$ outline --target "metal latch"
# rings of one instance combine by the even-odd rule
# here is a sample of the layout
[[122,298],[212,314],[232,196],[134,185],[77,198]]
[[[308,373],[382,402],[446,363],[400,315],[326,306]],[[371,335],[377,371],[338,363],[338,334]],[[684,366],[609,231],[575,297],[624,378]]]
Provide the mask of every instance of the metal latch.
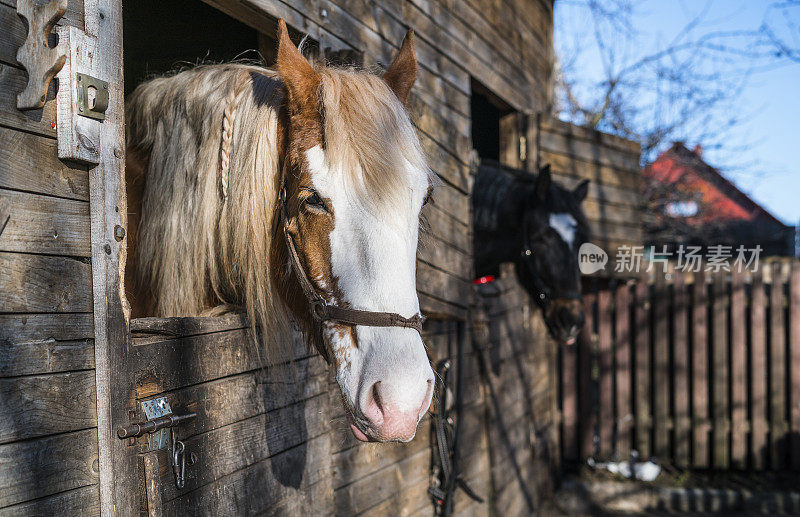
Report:
[[77,72],[76,76],[78,97],[77,102],[78,115],[98,120],[104,120],[109,101],[108,83],[89,75]]
[[140,404],[148,420],[141,422],[134,422],[117,429],[117,434],[120,439],[139,437],[148,432],[148,450],[153,451],[162,449],[168,445],[168,434],[166,430],[195,417],[197,413],[191,413],[184,415],[174,415],[165,396],[159,398],[145,401]]
[[196,417],[196,413],[190,413],[183,415],[173,415],[166,397],[160,397],[155,399],[142,402],[141,405],[147,419],[146,421],[131,423],[117,429],[117,434],[120,439],[134,438],[148,433],[148,444],[150,452],[162,449],[168,444],[168,437],[171,441],[171,448],[170,461],[173,471],[177,488],[182,489],[185,483],[186,451],[185,444],[176,437],[174,427],[181,423]]

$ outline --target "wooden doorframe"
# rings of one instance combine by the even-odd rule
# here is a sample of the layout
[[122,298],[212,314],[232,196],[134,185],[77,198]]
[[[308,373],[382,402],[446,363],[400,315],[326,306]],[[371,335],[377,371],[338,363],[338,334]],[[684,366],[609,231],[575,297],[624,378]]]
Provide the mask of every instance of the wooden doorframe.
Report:
[[131,343],[123,281],[126,256],[126,243],[124,232],[127,225],[127,209],[124,176],[125,147],[122,54],[122,0],[84,0],[85,32],[97,38],[98,53],[95,57],[99,78],[109,83],[109,104],[100,132],[99,164],[90,171],[90,199],[96,381],[101,514],[119,516],[138,514],[136,456],[128,451],[126,442],[115,437],[115,426],[127,422],[129,410],[133,408],[130,398],[130,376],[125,359],[129,354]]

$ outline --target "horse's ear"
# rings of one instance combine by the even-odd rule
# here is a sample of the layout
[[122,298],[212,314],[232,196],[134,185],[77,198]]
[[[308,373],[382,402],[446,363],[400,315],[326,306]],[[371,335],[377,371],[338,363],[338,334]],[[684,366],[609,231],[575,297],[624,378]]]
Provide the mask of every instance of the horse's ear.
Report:
[[551,184],[551,178],[550,165],[548,164],[541,168],[540,169],[539,174],[536,181],[535,192],[536,196],[541,200],[545,200],[549,193]]
[[413,30],[409,30],[404,39],[400,51],[384,74],[383,78],[394,92],[403,105],[407,105],[411,89],[415,81],[417,73],[417,62],[414,47],[414,35]]
[[572,194],[574,199],[577,203],[581,203],[586,197],[588,193],[588,187],[590,182],[589,178],[582,181],[573,189]]
[[290,39],[285,21],[281,18],[278,22],[278,51],[276,68],[287,89],[289,96],[289,101],[300,108],[309,107],[317,108],[317,94],[321,81],[321,77],[314,69]]

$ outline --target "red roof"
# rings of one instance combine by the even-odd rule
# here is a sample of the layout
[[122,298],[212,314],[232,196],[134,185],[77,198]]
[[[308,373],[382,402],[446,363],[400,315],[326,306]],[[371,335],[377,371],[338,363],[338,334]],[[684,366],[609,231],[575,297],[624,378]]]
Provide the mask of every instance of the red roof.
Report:
[[699,146],[693,151],[688,149],[681,143],[675,143],[672,147],[660,155],[655,162],[643,170],[643,174],[683,193],[678,198],[694,197],[702,208],[698,215],[684,219],[689,225],[699,225],[711,222],[723,222],[767,220],[783,225],[779,220],[721,175],[719,171],[702,161],[702,152]]

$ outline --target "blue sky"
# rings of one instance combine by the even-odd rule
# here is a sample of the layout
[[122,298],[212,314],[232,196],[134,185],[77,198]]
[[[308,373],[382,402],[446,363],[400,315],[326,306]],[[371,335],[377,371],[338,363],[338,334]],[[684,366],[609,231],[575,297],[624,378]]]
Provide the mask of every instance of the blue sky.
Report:
[[[710,165],[725,166],[724,173],[742,189],[787,224],[796,225],[800,217],[800,139],[797,132],[800,127],[800,63],[774,65],[750,75],[735,107],[747,115],[741,123],[731,131],[731,151],[710,150],[703,155]],[[719,30],[741,30],[756,29],[762,21],[771,0],[638,0],[631,3],[635,5],[633,23],[637,31],[636,46],[627,50],[632,56],[648,54],[671,39],[703,9],[707,9],[703,24],[697,28],[698,34]],[[578,70],[587,78],[602,78],[602,68],[596,58],[590,20],[584,10],[567,0],[556,3],[556,49],[563,52],[578,45],[585,49]],[[794,9],[792,14],[799,18],[790,21],[800,25],[800,9]],[[735,150],[746,145],[747,151]],[[699,142],[686,142],[691,146]],[[719,113],[720,119],[727,114]]]

